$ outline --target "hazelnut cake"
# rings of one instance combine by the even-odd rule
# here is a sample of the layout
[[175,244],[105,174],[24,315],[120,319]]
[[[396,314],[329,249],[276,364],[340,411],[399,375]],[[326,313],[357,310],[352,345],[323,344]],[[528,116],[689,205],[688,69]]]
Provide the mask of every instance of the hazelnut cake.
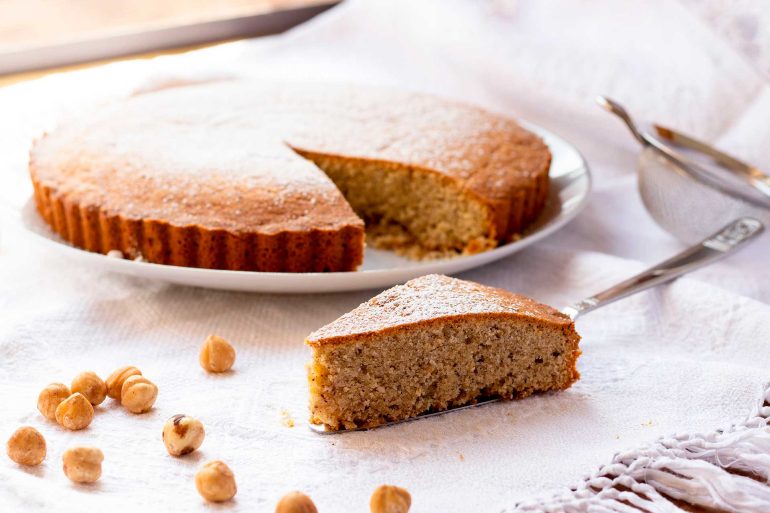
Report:
[[312,348],[312,360],[308,367],[311,423],[324,425],[331,430],[369,428],[494,397],[509,399],[523,398],[537,392],[567,389],[579,378],[576,361],[580,353],[578,346],[580,338],[569,316],[526,297],[503,290],[440,275],[427,275],[387,290],[308,336],[305,342]]
[[38,211],[55,232],[71,244],[95,252],[120,251],[124,256],[161,264],[239,270],[297,272],[354,270],[362,263],[365,237],[368,243],[415,257],[458,255],[486,250],[520,233],[542,211],[548,192],[549,150],[542,140],[510,119],[479,108],[427,95],[360,86],[284,83],[247,80],[190,85],[136,95],[65,122],[33,142],[29,166]]

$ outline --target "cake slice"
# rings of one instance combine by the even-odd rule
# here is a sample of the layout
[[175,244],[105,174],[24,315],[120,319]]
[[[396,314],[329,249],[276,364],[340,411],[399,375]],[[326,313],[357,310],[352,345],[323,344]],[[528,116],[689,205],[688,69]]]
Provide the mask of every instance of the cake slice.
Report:
[[385,291],[307,337],[306,342],[312,349],[312,360],[308,369],[311,421],[333,430],[374,427],[386,423],[467,404],[489,397],[522,398],[537,392],[567,389],[580,377],[576,367],[579,337],[570,318],[550,307],[507,291],[440,275],[426,275]]

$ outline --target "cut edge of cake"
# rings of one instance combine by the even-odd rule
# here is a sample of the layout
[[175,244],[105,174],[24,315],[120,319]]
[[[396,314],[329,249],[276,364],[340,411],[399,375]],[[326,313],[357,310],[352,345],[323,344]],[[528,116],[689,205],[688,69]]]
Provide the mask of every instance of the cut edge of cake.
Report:
[[324,153],[291,146],[298,154],[312,162],[332,180],[358,216],[364,220],[367,244],[380,249],[390,250],[414,260],[433,259],[480,253],[494,248],[520,235],[543,211],[548,198],[550,157],[544,165],[544,171],[534,179],[528,188],[520,188],[514,196],[495,199],[484,197],[459,181],[429,168],[393,162]]

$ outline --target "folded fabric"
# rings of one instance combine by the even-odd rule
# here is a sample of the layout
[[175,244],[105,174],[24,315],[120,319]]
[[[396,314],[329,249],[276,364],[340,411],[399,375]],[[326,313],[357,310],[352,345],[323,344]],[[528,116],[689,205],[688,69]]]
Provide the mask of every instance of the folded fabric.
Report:
[[552,498],[524,502],[517,505],[516,511],[523,512],[577,513],[590,511],[600,513],[629,512],[629,505],[651,513],[687,512],[678,506],[687,503],[704,508],[745,513],[761,513],[766,511],[770,500],[770,488],[765,484],[770,478],[770,428],[767,423],[770,412],[770,385],[766,385],[755,409],[745,422],[705,434],[682,434],[661,438],[651,446],[618,453],[609,465],[604,465],[571,492],[558,494]]

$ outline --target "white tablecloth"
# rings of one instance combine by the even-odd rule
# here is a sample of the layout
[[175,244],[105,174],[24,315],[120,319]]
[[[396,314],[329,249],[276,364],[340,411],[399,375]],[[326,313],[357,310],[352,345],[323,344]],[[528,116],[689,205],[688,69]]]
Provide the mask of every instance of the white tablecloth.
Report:
[[[48,439],[48,458],[40,468],[22,469],[6,458],[0,459],[0,511],[75,511],[133,505],[148,511],[208,511],[192,485],[195,468],[208,459],[223,459],[233,468],[240,488],[235,501],[221,510],[270,511],[281,494],[296,488],[311,494],[321,511],[367,511],[368,497],[375,486],[388,481],[411,490],[414,511],[498,511],[524,499],[565,489],[621,451],[675,432],[709,431],[744,419],[754,405],[770,367],[770,276],[768,235],[733,258],[674,283],[592,313],[577,324],[583,338],[582,380],[568,392],[497,405],[368,433],[323,438],[308,432],[303,364],[309,356],[302,337],[377,292],[308,296],[239,294],[181,287],[100,273],[41,251],[23,236],[13,211],[29,198],[25,157],[31,138],[63,116],[75,115],[94,103],[171,80],[211,78],[243,74],[387,84],[459,98],[544,125],[575,143],[591,164],[596,184],[589,207],[571,225],[535,247],[461,277],[516,290],[557,306],[590,294],[682,248],[681,244],[656,226],[644,209],[634,185],[637,146],[618,121],[592,105],[595,94],[606,94],[623,101],[640,116],[664,122],[710,140],[770,170],[770,123],[770,15],[760,1],[733,3],[727,12],[718,0],[654,1],[437,1],[349,2],[282,36],[229,44],[181,56],[118,63],[96,69],[52,76],[0,90],[0,312],[0,433],[7,437],[21,423],[36,426]],[[107,401],[87,431],[68,433],[42,418],[34,407],[38,391],[51,380],[67,382],[82,369],[105,375],[125,363],[139,366],[161,389],[154,411],[137,417]],[[180,411],[202,418],[208,434],[200,451],[179,460],[167,455],[160,440],[162,421]],[[74,486],[60,472],[61,452],[74,443],[96,444],[105,452],[104,475],[96,486]],[[208,376],[197,366],[197,348],[209,332],[231,339],[239,353],[233,374]]]

